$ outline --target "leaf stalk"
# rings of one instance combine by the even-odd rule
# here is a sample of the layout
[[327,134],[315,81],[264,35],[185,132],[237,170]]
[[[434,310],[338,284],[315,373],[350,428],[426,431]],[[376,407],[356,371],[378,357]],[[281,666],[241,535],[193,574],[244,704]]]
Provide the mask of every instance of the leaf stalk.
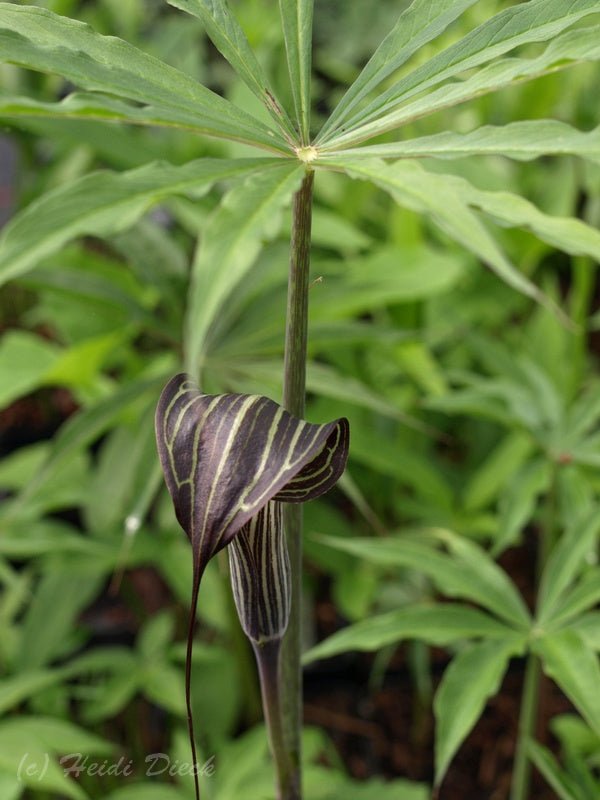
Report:
[[[527,657],[521,700],[517,742],[515,753],[510,800],[525,800],[529,798],[531,779],[531,763],[528,752],[528,742],[535,738],[540,714],[540,704],[543,687],[541,664],[536,654],[530,652]],[[545,499],[544,518],[539,534],[539,538],[536,571],[536,596],[538,596],[541,577],[549,557],[556,542],[556,467],[554,467],[550,488]]]
[[[304,416],[305,403],[310,255],[314,172],[309,167],[300,188],[294,197],[288,289],[284,367],[283,407],[299,418]],[[290,619],[284,640],[281,661],[281,686],[282,734],[293,773],[288,792],[281,800],[301,800],[301,738],[302,716],[301,625],[302,553],[302,505],[286,504],[284,508],[284,526],[286,533],[291,569],[292,598]]]

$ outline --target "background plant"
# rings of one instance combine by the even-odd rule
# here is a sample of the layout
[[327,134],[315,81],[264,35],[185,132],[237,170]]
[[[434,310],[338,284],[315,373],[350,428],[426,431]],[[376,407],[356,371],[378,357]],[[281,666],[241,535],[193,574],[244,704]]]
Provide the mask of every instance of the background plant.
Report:
[[[58,3],[54,11],[89,15],[96,28],[137,41],[148,8],[156,22],[142,48],[176,60],[185,77],[154,69],[144,57],[112,43],[111,70],[102,70],[106,42],[61,19],[15,32],[14,19],[30,19],[28,6],[2,5],[2,58],[60,76],[68,83],[5,67],[2,118],[26,132],[19,149],[24,163],[47,168],[23,172],[22,201],[48,192],[6,228],[0,265],[11,290],[6,320],[19,328],[3,335],[1,356],[4,404],[40,386],[66,386],[80,408],[49,447],[42,443],[18,451],[4,464],[4,486],[17,495],[5,507],[3,522],[7,707],[29,699],[29,710],[63,716],[71,695],[107,697],[109,718],[116,713],[119,683],[128,674],[85,652],[80,674],[76,655],[87,638],[73,623],[117,568],[154,564],[179,599],[188,595],[187,551],[160,499],[148,517],[159,482],[157,470],[151,476],[151,406],[165,375],[177,370],[182,328],[186,365],[201,375],[206,390],[280,392],[287,245],[279,217],[305,173],[288,140],[307,145],[306,48],[296,61],[288,29],[288,43],[297,74],[286,88],[282,30],[258,2],[235,6],[262,62],[274,77],[269,105],[243,38],[227,38],[199,3],[192,7],[258,96],[257,100],[213,58],[203,67],[198,46],[181,47],[181,35],[196,43],[200,28],[195,17],[167,15],[163,6],[132,3],[126,16],[108,2],[90,7]],[[438,16],[427,17],[428,4],[416,2],[317,136],[313,277],[309,366],[310,419],[349,415],[355,432],[347,491],[359,511],[351,522],[338,505],[308,511],[308,529],[368,532],[423,521],[491,542],[497,554],[561,496],[596,495],[593,401],[578,398],[590,372],[585,325],[574,334],[476,268],[481,260],[522,291],[554,307],[568,285],[567,309],[580,325],[587,320],[593,295],[590,258],[597,259],[598,132],[580,133],[598,123],[593,101],[597,67],[580,63],[597,57],[596,3],[535,3],[509,5],[510,26],[491,16],[507,4],[435,3]],[[379,585],[377,568],[329,557],[323,544],[312,541],[307,555],[333,574],[333,593],[347,617],[358,618],[379,602],[398,603],[396,580]],[[236,668],[227,653],[236,637],[216,569],[201,606],[220,647],[221,678]],[[316,50],[318,108],[334,109],[331,96],[354,68],[327,47]],[[202,714],[220,744],[233,727],[241,699],[232,697],[231,708]],[[250,161],[238,143],[204,141],[188,131],[210,132],[278,152],[277,161]],[[492,342],[500,338],[525,356],[499,377]],[[205,95],[189,74],[207,79],[263,122]],[[92,119],[162,123],[163,131],[103,125]],[[441,448],[431,426],[460,442],[459,459]],[[87,535],[52,515],[76,507]],[[571,154],[586,158],[588,165],[562,156],[540,170],[530,157]],[[417,65],[397,81],[394,73],[419,45]],[[397,18],[398,6],[382,3],[381,32]],[[201,228],[202,235],[187,291],[190,244]],[[56,102],[70,83],[93,92]],[[112,680],[87,693],[83,674]],[[212,184],[231,185],[218,209]],[[382,77],[386,93],[373,101],[366,96]],[[367,135],[389,139],[353,152]],[[572,438],[568,452],[548,449],[563,437]],[[166,709],[176,681],[163,677]],[[108,165],[120,171],[80,176],[91,168]],[[167,153],[170,164],[135,168]],[[548,550],[563,528],[562,518],[553,525]],[[588,225],[567,217],[583,206]],[[402,142],[392,142],[392,127],[403,125]],[[302,136],[289,128],[297,108]],[[573,256],[570,261],[551,255],[554,246]],[[471,98],[476,101],[451,112],[447,106]],[[506,326],[514,318],[524,321],[524,332]],[[392,167],[371,158],[402,158]],[[513,83],[547,73],[533,85]],[[533,273],[546,298],[525,276]],[[481,382],[482,367],[497,378]],[[553,384],[566,398],[552,401]],[[152,221],[144,214],[160,203]],[[518,163],[489,157],[502,153]],[[53,50],[53,29],[62,47]],[[187,322],[180,314],[187,295]],[[505,127],[476,129],[491,122]]]

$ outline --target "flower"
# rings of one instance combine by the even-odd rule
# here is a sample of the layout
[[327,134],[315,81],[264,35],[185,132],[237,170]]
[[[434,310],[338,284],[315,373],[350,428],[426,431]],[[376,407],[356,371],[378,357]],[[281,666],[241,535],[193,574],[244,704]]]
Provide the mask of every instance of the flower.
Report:
[[[255,646],[260,671],[266,715],[270,724],[279,724],[277,663],[280,641],[287,626],[291,602],[289,561],[282,522],[281,502],[299,503],[319,496],[334,486],[344,469],[348,452],[349,426],[346,418],[319,425],[297,419],[266,396],[235,394],[204,395],[190,377],[180,373],[169,382],[160,396],[155,417],[158,453],[178,521],[191,541],[193,557],[193,585],[188,634],[185,684],[189,734],[194,764],[196,757],[191,701],[191,662],[195,615],[201,578],[209,559],[231,542],[230,559],[234,597],[243,628]],[[277,737],[270,736],[273,752],[283,759],[277,748]],[[198,777],[195,773],[196,798],[200,797]]]
[[344,418],[326,424],[313,424],[294,417],[273,401],[263,396],[237,394],[205,395],[188,376],[180,373],[170,381],[161,394],[156,413],[156,430],[158,450],[167,486],[172,498],[177,519],[191,540],[196,578],[200,577],[210,558],[229,544],[243,526],[259,513],[271,500],[296,503],[316,498],[330,489],[337,481],[343,471],[348,454],[349,424]]

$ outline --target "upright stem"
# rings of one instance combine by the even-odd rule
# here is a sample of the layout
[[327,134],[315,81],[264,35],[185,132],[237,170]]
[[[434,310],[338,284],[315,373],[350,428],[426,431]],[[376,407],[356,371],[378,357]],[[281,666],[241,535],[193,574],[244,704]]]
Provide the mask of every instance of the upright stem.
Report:
[[309,280],[312,213],[312,200],[314,172],[310,169],[304,177],[301,187],[294,196],[293,206],[290,261],[288,285],[283,395],[283,406],[291,413],[301,418],[305,408],[305,378],[306,374],[308,294]]
[[277,772],[277,800],[286,800],[286,798],[297,796],[299,790],[296,784],[298,776],[293,764],[290,759],[290,753],[285,745],[280,702],[281,687],[280,672],[280,662],[281,640],[274,640],[261,644],[253,643],[260,679],[263,702],[264,715],[269,733],[271,749]]
[[578,327],[572,338],[573,348],[572,367],[572,386],[569,387],[572,393],[578,389],[584,379],[588,338],[588,318],[591,312],[596,279],[594,260],[586,257],[580,256],[572,258],[572,285],[570,293],[570,309],[572,318]]
[[509,800],[528,800],[531,775],[531,766],[526,747],[527,740],[534,736],[537,723],[538,713],[541,670],[539,659],[531,652],[527,658],[521,701],[518,738],[513,770],[511,795]]
[[[538,657],[533,653],[528,654],[521,700],[518,734],[513,770],[510,800],[528,800],[531,780],[531,765],[527,750],[527,741],[535,736],[539,713],[541,690],[541,667]],[[536,569],[536,586],[538,590],[543,570],[555,543],[556,485],[556,468],[554,468],[549,491],[545,501],[545,510],[544,519],[541,526]]]
[[[572,260],[572,276],[569,300],[571,317],[579,328],[572,338],[573,345],[572,394],[578,389],[585,377],[586,356],[589,332],[588,318],[592,311],[597,274],[594,260],[584,256],[575,256]],[[585,205],[582,216],[585,223],[596,228],[600,223],[600,205],[590,197]],[[577,165],[579,181],[584,185],[585,181],[583,171],[585,167]]]
[[[312,211],[313,172],[308,170],[300,188],[294,197],[287,307],[283,395],[283,406],[298,418],[304,415],[306,374],[308,298]],[[291,569],[292,598],[290,619],[283,645],[281,665],[281,700],[284,743],[296,778],[290,784],[289,793],[281,800],[301,800],[301,739],[302,717],[301,628],[302,549],[302,505],[289,504],[284,507],[284,526],[286,531]]]

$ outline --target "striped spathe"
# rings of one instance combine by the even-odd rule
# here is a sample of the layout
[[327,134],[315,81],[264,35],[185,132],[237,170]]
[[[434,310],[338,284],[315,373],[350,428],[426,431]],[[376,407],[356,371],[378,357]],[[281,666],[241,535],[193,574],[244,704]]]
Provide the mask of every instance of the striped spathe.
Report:
[[246,635],[256,644],[261,645],[280,638],[284,635],[288,623],[291,603],[291,581],[290,566],[283,525],[283,516],[281,503],[271,500],[257,515],[244,525],[232,541],[228,549],[232,590],[241,625]]
[[316,498],[331,489],[343,471],[348,454],[349,424],[344,418],[326,424],[313,424],[294,417],[272,400],[258,395],[226,394],[216,396],[204,394],[188,376],[180,373],[168,383],[160,398],[156,414],[156,430],[159,456],[178,521],[191,540],[195,557],[203,566],[217,552],[229,544],[238,531],[272,500],[297,503]]
[[[275,652],[288,621],[291,601],[289,561],[281,517],[281,502],[299,503],[320,496],[333,486],[343,472],[348,455],[349,425],[344,418],[325,424],[312,424],[294,417],[273,401],[263,396],[237,394],[205,395],[188,375],[178,374],[166,385],[159,399],[155,420],[158,453],[177,519],[191,541],[193,558],[193,580],[187,643],[185,685],[188,725],[193,761],[197,762],[191,699],[191,665],[195,616],[201,579],[210,557],[231,543],[230,560],[234,597],[243,628],[256,646]],[[198,776],[194,773],[196,797],[200,795]]]

